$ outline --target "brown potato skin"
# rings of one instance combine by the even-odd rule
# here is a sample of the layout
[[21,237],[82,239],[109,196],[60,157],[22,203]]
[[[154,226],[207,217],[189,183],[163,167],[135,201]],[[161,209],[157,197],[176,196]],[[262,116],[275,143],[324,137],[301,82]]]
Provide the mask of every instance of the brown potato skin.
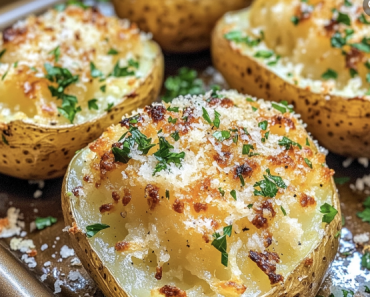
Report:
[[145,81],[131,92],[137,96],[127,96],[122,98],[121,102],[115,105],[110,112],[106,112],[93,120],[81,124],[55,127],[51,126],[46,126],[29,123],[21,120],[13,121],[7,124],[0,123],[0,134],[4,134],[9,145],[0,140],[0,173],[23,179],[50,179],[63,176],[68,166],[69,162],[75,154],[75,152],[100,136],[105,129],[112,124],[117,124],[121,119],[123,115],[153,102],[158,97],[163,80],[164,72],[164,62],[162,53],[159,47],[155,42],[152,41],[157,53],[153,67]]
[[213,62],[215,66],[221,73],[231,87],[243,93],[247,93],[253,96],[267,100],[279,102],[285,100],[294,105],[295,111],[301,115],[303,120],[307,125],[307,130],[312,133],[319,143],[332,152],[346,156],[370,158],[370,100],[363,98],[347,98],[339,96],[330,95],[330,100],[325,99],[326,95],[312,92],[285,81],[254,58],[243,54],[232,48],[231,42],[225,39],[224,36],[226,25],[223,17],[217,24],[213,32],[211,49]]
[[243,8],[250,4],[252,0],[180,0],[164,1],[142,0],[112,0],[117,14],[121,18],[126,18],[138,24],[139,28],[144,31],[153,33],[154,40],[156,40],[165,51],[176,53],[187,53],[200,51],[209,48],[211,31],[219,18],[226,12]]
[[[275,286],[267,293],[261,297],[271,297],[282,296],[291,297],[296,296],[315,297],[320,287],[331,263],[334,259],[339,245],[339,237],[335,239],[335,234],[340,231],[342,226],[339,199],[333,177],[331,183],[333,194],[332,206],[338,210],[338,213],[330,224],[326,224],[325,229],[325,234],[322,240],[312,252],[296,267],[294,271],[287,276],[284,282]],[[79,232],[75,234],[70,234],[71,240],[74,248],[83,265],[88,272],[106,296],[132,297],[125,292],[119,285],[117,280],[105,266],[100,259],[84,233]],[[68,189],[67,184],[70,177],[71,165],[70,165],[64,178],[61,195],[62,201],[62,209],[66,226],[72,226],[76,221],[71,196],[68,195]],[[312,266],[307,266],[304,260],[313,258]],[[78,158],[80,153],[73,158]]]

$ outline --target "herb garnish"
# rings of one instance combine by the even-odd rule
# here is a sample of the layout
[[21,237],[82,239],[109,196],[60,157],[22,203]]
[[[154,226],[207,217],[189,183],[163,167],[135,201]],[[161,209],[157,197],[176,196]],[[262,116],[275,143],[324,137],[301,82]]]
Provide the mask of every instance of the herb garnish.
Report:
[[312,170],[313,166],[312,168],[312,163],[309,159],[305,158],[304,159],[305,162]]
[[44,218],[40,217],[37,217],[35,221],[36,227],[39,230],[41,230],[52,225],[53,224],[57,222],[57,219],[51,216],[49,216]]
[[225,192],[220,186],[218,189],[220,193],[222,196],[223,198],[225,194]]
[[190,69],[186,67],[183,67],[178,70],[177,76],[171,76],[167,78],[164,84],[165,88],[165,95],[160,99],[168,103],[173,99],[181,95],[186,95],[188,94],[193,95],[197,95],[201,94],[205,92],[203,81],[197,77],[198,75],[197,71]]
[[169,189],[168,191],[167,189],[165,194],[167,199],[169,200],[170,198],[170,194]]
[[268,125],[268,121],[264,120],[266,121],[263,121],[258,123],[258,127],[262,129],[262,130],[266,130]]
[[224,33],[224,38],[230,41],[233,41],[237,43],[244,43],[249,46],[252,47],[258,45],[261,41],[261,39],[252,39],[251,37],[247,36],[243,36],[243,35],[241,31],[231,31],[225,34]]
[[255,188],[259,186],[260,190],[255,189],[254,191],[254,195],[257,196],[269,197],[271,198],[275,197],[278,191],[278,188],[281,188],[286,189],[287,187],[283,180],[280,176],[274,176],[270,174],[270,170],[268,169],[265,171],[269,174],[267,175],[263,175],[264,179],[264,180],[255,183],[254,186]]
[[286,113],[288,110],[291,114],[294,111],[292,107],[291,108],[291,104],[290,106],[287,101],[282,101],[279,103],[275,103],[277,102],[272,103],[272,107],[281,112],[282,113]]
[[99,100],[95,99],[92,99],[88,101],[88,108],[89,110],[93,109],[98,110],[99,108],[97,104],[95,103]]
[[128,66],[124,67],[120,67],[120,65],[119,60],[115,65],[113,70],[109,75],[109,76],[116,77],[122,77],[131,76],[135,75],[135,69],[138,69],[139,67],[139,63],[136,61],[132,59],[131,58],[128,62]]
[[231,225],[223,228],[223,234],[222,236],[218,233],[217,232],[213,234],[214,239],[215,238],[212,242],[212,244],[217,250],[221,252],[221,262],[226,268],[228,265],[228,259],[227,246],[227,242],[226,237],[228,236],[230,237],[232,233],[232,225]]
[[274,54],[274,52],[273,51],[265,50],[259,50],[261,51],[257,51],[254,55],[254,57],[259,58],[267,59],[273,56]]
[[90,238],[94,236],[100,231],[106,229],[110,227],[109,225],[97,223],[97,224],[90,225],[86,226],[86,234],[88,238]]
[[363,222],[367,222],[370,223],[370,196],[368,197],[367,197],[363,204],[363,205],[365,208],[362,212],[358,212],[357,215]]
[[44,66],[47,73],[45,76],[49,81],[54,82],[58,84],[57,88],[51,85],[48,87],[53,97],[57,97],[57,99],[61,99],[62,103],[61,107],[58,107],[58,111],[72,123],[73,123],[76,113],[81,111],[81,106],[77,107],[76,105],[78,101],[76,96],[70,95],[64,93],[65,89],[72,84],[77,82],[80,76],[76,75],[72,75],[68,69],[54,66],[48,63],[45,63]]
[[112,48],[108,51],[108,53],[106,54],[111,55],[117,55],[119,52],[116,50]]
[[170,134],[171,137],[176,141],[178,141],[180,137],[179,134],[178,130],[177,132],[176,130],[175,132]]
[[285,146],[286,150],[289,150],[292,146],[296,146],[300,149],[302,149],[302,146],[298,143],[295,142],[284,136],[281,140],[278,141],[278,144],[281,146]]
[[104,94],[106,91],[106,85],[102,85],[100,88],[100,89]]
[[172,118],[171,115],[168,119],[168,123],[176,124],[177,120],[177,118]]
[[230,138],[231,136],[230,132],[228,130],[224,130],[222,131],[217,131],[213,133],[213,136],[220,142],[224,141],[225,140]]
[[0,60],[4,54],[5,54],[6,50],[7,49],[2,49],[4,50],[0,51]]
[[334,177],[334,182],[338,185],[344,185],[346,183],[350,181],[350,177]]
[[236,191],[234,190],[233,189],[230,193],[230,195],[234,198],[232,199],[237,200]]
[[175,112],[179,112],[179,107],[173,107],[169,106],[167,109],[167,111]]
[[281,207],[280,207],[282,212],[285,217],[287,214],[284,208],[283,207],[282,205]]
[[3,133],[2,135],[2,140],[5,145],[9,145],[9,144],[7,140],[4,135]]
[[114,103],[108,103],[106,110],[105,108],[104,111],[109,112],[111,111],[114,105]]
[[185,152],[176,153],[172,152],[169,150],[175,148],[170,144],[168,142],[164,137],[159,137],[159,147],[158,151],[154,153],[155,158],[160,162],[157,164],[153,173],[154,177],[155,173],[159,172],[168,168],[167,165],[173,162],[176,166],[180,166],[182,160],[185,156]]
[[336,216],[338,212],[334,207],[327,203],[326,203],[321,206],[320,207],[320,212],[324,214],[323,219],[322,217],[322,222],[328,223],[328,224],[332,221],[333,221],[335,216]]
[[60,46],[58,46],[53,50],[52,50],[47,54],[52,54],[54,57],[54,61],[57,62],[59,61],[60,53]]
[[333,79],[337,79],[338,75],[339,74],[335,71],[329,68],[325,73],[323,73],[321,77],[325,80]]

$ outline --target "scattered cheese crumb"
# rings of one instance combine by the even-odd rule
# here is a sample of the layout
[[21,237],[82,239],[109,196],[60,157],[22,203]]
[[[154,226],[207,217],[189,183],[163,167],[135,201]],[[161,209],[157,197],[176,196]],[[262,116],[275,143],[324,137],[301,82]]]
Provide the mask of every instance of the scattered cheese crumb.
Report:
[[369,237],[369,233],[363,233],[361,234],[355,235],[353,239],[353,241],[357,244],[362,245],[367,242],[368,242],[370,238]]
[[33,198],[37,199],[41,197],[43,193],[41,190],[36,190],[33,195]]
[[42,250],[40,251],[44,251],[48,248],[48,244],[43,244],[40,249]]
[[67,258],[75,255],[75,254],[74,250],[69,248],[68,246],[64,245],[61,249],[60,254],[62,258]]

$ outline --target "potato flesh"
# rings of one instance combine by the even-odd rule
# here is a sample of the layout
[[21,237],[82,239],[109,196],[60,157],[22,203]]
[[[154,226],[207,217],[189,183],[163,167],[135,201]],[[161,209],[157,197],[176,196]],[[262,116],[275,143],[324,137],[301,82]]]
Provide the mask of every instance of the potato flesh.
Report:
[[[73,124],[85,122],[93,119],[104,113],[110,103],[117,104],[146,78],[153,66],[156,52],[146,36],[141,33],[127,21],[121,21],[115,18],[104,17],[99,12],[94,12],[90,9],[84,10],[74,6],[69,6],[65,11],[59,12],[52,10],[38,17],[32,16],[14,26],[11,32],[4,31],[3,36],[11,35],[11,40],[0,44],[0,51],[5,50],[0,62],[0,82],[0,91],[3,95],[0,104],[0,122],[7,123],[14,120],[23,119],[36,123],[50,125],[61,125],[70,124],[69,120],[63,116],[58,115],[57,107],[61,106],[62,100],[53,97],[48,88],[49,85],[57,86],[44,77],[46,71],[44,67],[45,63],[68,69],[73,75],[79,75],[79,81],[66,88],[65,93],[77,97],[78,102],[77,106],[81,106],[82,111],[77,113]],[[108,77],[117,62],[123,67],[127,66],[129,58],[139,62],[139,66],[134,75],[123,77]],[[90,62],[94,63],[97,69],[101,71],[106,79],[102,82],[97,78],[92,78],[90,71]],[[97,99],[98,110],[88,108],[88,102],[92,99]],[[55,61],[52,51],[59,46],[60,51],[59,60]],[[108,53],[112,48],[119,53],[113,55]],[[99,89],[105,85],[105,91]]]
[[[231,178],[222,171],[215,169],[209,154],[215,153],[214,147],[207,142],[199,134],[210,132],[211,125],[206,130],[194,129],[176,143],[170,142],[178,148],[187,148],[182,170],[189,170],[185,180],[180,168],[175,179],[174,174],[163,172],[156,177],[143,174],[146,166],[151,167],[153,156],[136,156],[126,165],[121,164],[102,179],[100,188],[96,189],[93,183],[100,178],[91,169],[92,164],[97,162],[99,153],[95,153],[87,149],[73,161],[67,187],[69,192],[82,185],[79,197],[71,197],[77,225],[84,231],[86,226],[100,222],[107,224],[111,227],[100,232],[89,241],[108,269],[115,275],[124,290],[134,296],[148,296],[151,290],[166,285],[173,285],[185,291],[189,296],[241,296],[232,288],[222,289],[220,283],[231,280],[247,286],[243,296],[256,296],[268,292],[271,288],[269,279],[248,256],[250,250],[265,251],[262,240],[265,229],[258,229],[251,222],[255,214],[254,210],[246,207],[250,203],[257,204],[267,199],[252,194],[254,183],[262,179],[263,169],[247,180],[244,190],[240,190],[240,180]],[[280,173],[286,183],[295,188],[295,192],[288,188],[284,193],[270,200],[277,214],[270,222],[267,230],[272,234],[273,244],[266,250],[277,252],[281,260],[277,267],[277,272],[285,277],[318,245],[324,233],[319,207],[326,202],[331,204],[333,193],[327,168],[320,166],[324,159],[311,141],[313,170],[307,170],[300,159],[295,170],[285,169],[280,165],[276,166],[264,156],[254,156],[260,168],[270,168],[272,174]],[[279,113],[275,110],[266,111],[266,102],[246,103],[244,97],[231,92],[226,92],[227,97],[232,99],[238,107],[216,109],[221,115],[221,129],[227,128],[233,121],[241,118],[248,119],[250,128],[259,122],[261,116],[270,117]],[[229,264],[228,269],[221,265],[221,253],[203,239],[203,232],[215,232],[201,226],[201,219],[209,224],[211,218],[220,223],[218,230],[232,222],[233,234],[228,240]],[[122,203],[114,204],[114,210],[108,213],[100,214],[99,207],[104,204],[113,202],[112,191],[116,190],[122,193],[123,189],[130,189],[132,196],[131,201],[125,208]],[[153,210],[149,210],[144,190],[148,183],[159,187],[160,202]],[[220,181],[210,186],[217,193],[219,185],[225,190],[225,201],[221,196],[210,198],[199,183],[208,177]],[[102,147],[116,141],[124,132],[123,128],[117,126],[109,129],[101,138]],[[296,129],[288,131],[289,137],[303,145],[307,135],[298,121],[292,118],[296,125]],[[305,193],[315,198],[316,204],[307,208],[302,207],[295,194]],[[119,253],[115,251],[114,246],[119,241],[134,242],[135,249],[128,252]],[[139,130],[157,142],[156,132],[160,127],[149,124]],[[206,212],[195,213],[192,204],[199,201],[208,202],[208,208]],[[173,210],[174,199],[180,199],[186,203],[184,213],[178,213]],[[275,125],[271,130],[270,139],[277,135],[286,135],[287,130]],[[161,281],[154,278],[157,265],[163,266],[163,275]],[[241,143],[231,151],[236,159],[240,157]],[[237,189],[239,200],[235,201],[228,194],[233,189]],[[84,175],[92,176],[94,180],[90,183],[82,182]],[[306,147],[303,152],[299,150],[295,151],[297,157],[306,153]],[[251,105],[260,108],[254,115],[251,110]],[[170,199],[165,199],[165,190],[169,190]],[[280,205],[286,210],[287,216],[283,216]],[[180,99],[172,104],[182,107]],[[120,213],[127,212],[127,216],[123,218]],[[144,123],[151,121],[146,116]]]
[[[351,17],[351,27],[340,23],[338,31],[344,36],[344,30],[350,28],[356,32],[348,39],[348,43],[360,43],[362,38],[370,35],[370,27],[358,21],[359,13],[363,11],[362,7],[363,1],[357,0],[350,2],[354,5],[350,7],[343,6],[343,1],[336,0],[312,1],[308,4],[299,0],[289,1],[291,0],[267,1],[262,0],[254,2],[248,12],[229,16],[229,30],[239,30],[254,38],[258,38],[262,30],[264,34],[264,41],[259,45],[252,48],[240,43],[234,44],[247,54],[252,56],[259,50],[273,50],[275,54],[282,57],[276,65],[270,66],[266,64],[275,59],[275,55],[269,59],[258,60],[286,80],[303,88],[308,88],[317,93],[328,93],[348,97],[364,96],[370,87],[366,79],[368,69],[364,64],[370,57],[368,53],[361,52],[360,58],[353,56],[352,60],[358,60],[353,65],[358,74],[352,78],[345,58],[340,48],[331,46],[331,38],[337,30],[329,31],[325,27],[333,17],[332,9],[335,8]],[[308,18],[300,21],[297,26],[293,24],[292,17],[298,15],[302,11],[313,11]],[[339,74],[337,79],[328,81],[323,80],[322,76],[330,68]],[[349,53],[351,47],[347,45],[342,49]],[[311,9],[309,5],[314,5],[314,10]],[[369,17],[365,16],[369,22]]]

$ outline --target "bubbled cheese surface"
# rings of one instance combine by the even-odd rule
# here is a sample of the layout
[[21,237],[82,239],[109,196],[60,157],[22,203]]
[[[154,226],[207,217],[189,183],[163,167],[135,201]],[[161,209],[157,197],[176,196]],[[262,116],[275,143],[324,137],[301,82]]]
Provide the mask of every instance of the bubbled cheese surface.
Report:
[[[101,231],[89,240],[96,252],[124,289],[132,296],[165,296],[166,286],[176,287],[180,296],[256,296],[268,292],[272,286],[282,282],[297,265],[303,261],[322,239],[324,228],[320,206],[325,203],[332,204],[333,190],[331,183],[332,170],[326,167],[325,158],[307,134],[297,115],[286,109],[284,113],[272,107],[271,103],[239,94],[233,91],[222,91],[215,96],[210,94],[176,99],[169,105],[158,104],[139,111],[131,125],[137,128],[155,144],[146,155],[139,150],[136,144],[131,148],[129,163],[114,162],[112,148],[127,130],[129,121],[111,127],[95,142],[77,156],[72,162],[67,185],[77,225],[83,232],[88,225],[99,223],[107,224],[111,227]],[[174,147],[169,152],[186,154],[179,165],[170,162],[166,169],[153,174],[158,161],[153,154],[157,152],[159,137],[163,138]],[[259,188],[255,184],[268,175],[267,170],[274,176],[281,177],[286,187],[280,187],[273,198],[256,193]],[[232,226],[231,236],[226,236],[227,243],[228,267],[221,264],[221,252],[212,245],[216,232],[222,237],[225,226]],[[220,121],[219,129],[206,121],[203,115],[206,110],[212,122],[218,113]],[[219,140],[213,135],[217,132],[230,131],[230,138]],[[265,254],[271,256],[265,263],[269,269],[261,269],[258,264]],[[279,144],[284,136],[296,144],[286,147]],[[248,154],[243,154],[243,145],[254,146]],[[170,135],[177,132],[180,137],[177,141]]]

